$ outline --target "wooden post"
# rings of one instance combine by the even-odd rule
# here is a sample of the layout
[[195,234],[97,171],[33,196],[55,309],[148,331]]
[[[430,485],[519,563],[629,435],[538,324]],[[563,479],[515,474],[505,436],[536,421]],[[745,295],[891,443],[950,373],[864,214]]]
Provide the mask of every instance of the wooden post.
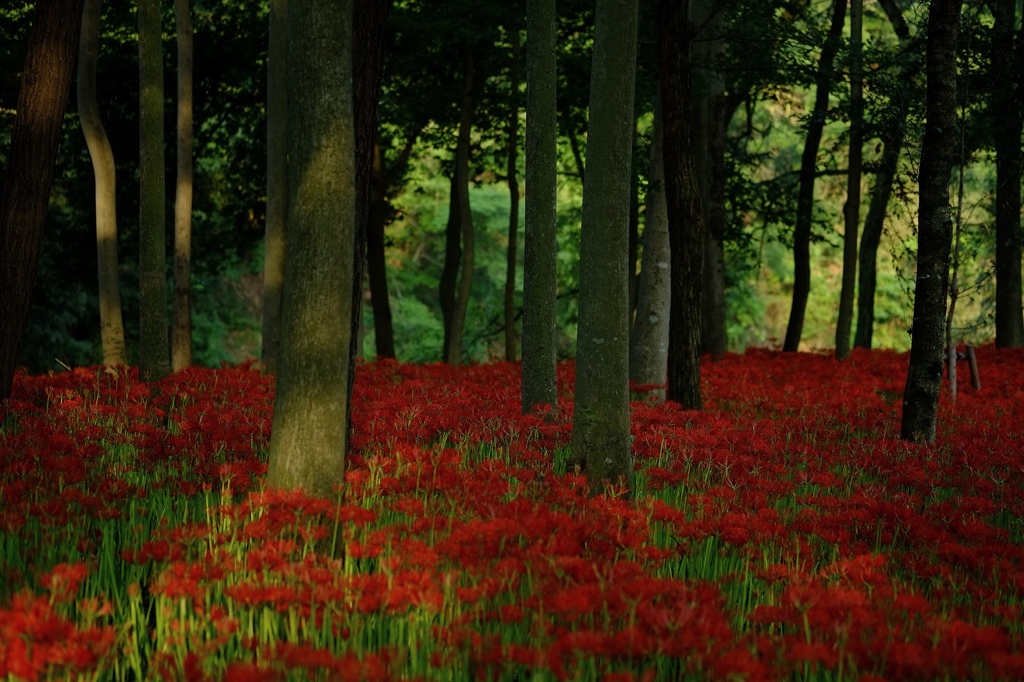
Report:
[[966,356],[969,364],[972,386],[976,391],[981,389],[980,376],[978,369],[975,348],[971,345],[966,345]]
[[957,356],[956,344],[950,344],[947,349],[947,356],[948,378],[950,387],[951,399],[955,402],[957,394],[957,374],[956,370]]

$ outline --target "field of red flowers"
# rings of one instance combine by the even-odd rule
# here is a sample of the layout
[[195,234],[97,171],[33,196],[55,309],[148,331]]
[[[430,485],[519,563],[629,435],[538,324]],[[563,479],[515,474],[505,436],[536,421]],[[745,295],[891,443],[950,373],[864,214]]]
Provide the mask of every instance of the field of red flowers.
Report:
[[0,680],[226,680],[234,682],[315,678],[385,680],[1024,679],[1024,352],[979,350],[983,388],[962,388],[955,404],[943,397],[937,446],[909,445],[897,440],[906,355],[858,351],[844,364],[820,355],[755,351],[703,363],[706,411],[689,413],[636,389],[632,412],[637,474],[634,499],[588,491],[583,475],[567,467],[573,366],[560,367],[561,408],[550,416],[519,416],[518,364],[500,364],[459,369],[378,362],[359,366],[353,412],[354,432],[346,484],[333,501],[262,490],[274,383],[254,366],[187,370],[151,387],[138,382],[135,372],[85,368],[50,376],[17,376],[14,396],[0,411]]

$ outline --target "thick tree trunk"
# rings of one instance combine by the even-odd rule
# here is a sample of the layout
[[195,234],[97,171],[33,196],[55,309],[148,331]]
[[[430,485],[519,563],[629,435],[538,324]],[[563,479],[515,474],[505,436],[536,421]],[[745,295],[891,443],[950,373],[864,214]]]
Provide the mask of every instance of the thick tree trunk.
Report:
[[527,414],[539,405],[557,406],[556,366],[557,357],[555,304],[556,300],[556,154],[557,150],[555,29],[556,15],[555,0],[527,0],[527,54],[526,181],[528,189],[525,201],[526,222],[525,231],[522,342],[522,410]]
[[33,23],[29,33],[10,148],[0,198],[0,291],[4,292],[4,303],[0,308],[0,400],[10,397],[18,347],[29,310],[48,204],[50,188],[63,117],[69,93],[83,10],[82,0],[38,0],[33,15]]
[[174,281],[171,338],[171,370],[176,371],[189,367],[192,363],[192,338],[190,280],[193,176],[193,107],[192,103],[193,45],[193,32],[189,0],[175,0],[178,68],[177,101],[177,174],[175,204],[174,261]]
[[863,0],[850,0],[851,33],[850,52],[850,135],[848,187],[847,199],[844,211],[844,235],[843,268],[835,344],[835,357],[840,361],[849,357],[855,293],[857,260],[857,235],[860,222],[863,106],[861,65]]
[[926,65],[927,81],[926,122],[919,176],[920,196],[917,267],[910,362],[904,395],[901,436],[904,440],[931,442],[935,440],[938,402],[943,370],[943,346],[952,231],[949,201],[949,179],[955,155],[956,48],[960,19],[961,0],[933,0],[929,10]]
[[333,497],[344,479],[349,407],[348,395],[352,321],[352,282],[356,223],[356,182],[352,64],[352,1],[346,0],[325,3],[314,0],[291,0],[288,15],[290,42],[287,77],[290,105],[288,135],[289,172],[288,233],[276,391],[267,480],[268,488],[301,489],[312,496]]
[[814,189],[817,167],[817,157],[825,121],[830,93],[834,78],[834,62],[840,43],[846,12],[846,0],[834,0],[830,30],[819,61],[815,98],[809,122],[801,160],[799,193],[794,231],[794,283],[791,310],[783,347],[784,352],[797,352],[799,346],[810,288],[810,245],[814,200]]
[[690,50],[689,1],[662,0],[659,7],[659,32],[658,39],[663,120],[665,185],[671,255],[671,303],[666,397],[681,404],[685,409],[700,409],[702,405],[700,385],[701,317],[705,233],[699,189],[695,174],[691,130]]
[[634,120],[632,154],[633,158],[630,197],[629,220],[628,261],[627,276],[628,274],[629,309],[628,316],[632,327],[637,305],[637,297],[640,236],[639,224],[640,200],[639,194],[640,188],[640,179],[636,161],[638,153],[638,135]]
[[367,233],[367,268],[374,322],[376,353],[378,358],[395,358],[394,332],[387,283],[385,244],[386,204],[386,181],[383,174],[381,152],[377,146],[374,153],[371,187],[371,200]]
[[515,320],[515,292],[520,194],[517,173],[519,114],[519,71],[520,45],[519,30],[515,28],[512,32],[512,63],[510,69],[510,98],[507,176],[510,198],[510,205],[504,301],[505,349],[505,361],[512,362],[517,359]]
[[575,461],[585,463],[587,478],[595,489],[607,482],[632,490],[633,467],[629,424],[628,363],[629,317],[627,260],[631,173],[638,0],[597,0],[588,133],[588,176],[584,189],[581,237],[579,313],[572,448]]
[[442,355],[442,361],[448,362],[453,342],[454,321],[456,306],[458,271],[462,255],[461,238],[461,213],[458,208],[458,181],[457,174],[453,172],[450,179],[449,210],[445,233],[445,259],[439,283],[439,296],[444,332]]
[[102,0],[85,0],[84,4],[78,69],[77,90],[79,117],[90,155],[95,178],[95,195],[98,285],[101,340],[104,365],[126,365],[127,361],[119,283],[116,205],[116,170],[111,146],[103,125],[98,106],[96,90],[96,75]]
[[164,86],[162,55],[162,26],[160,0],[138,0],[140,84],[140,158],[139,169],[140,203],[139,238],[140,246],[139,282],[140,290],[140,327],[139,358],[140,376],[143,381],[155,381],[167,375],[169,370],[169,356],[166,278],[164,153],[163,134]]
[[269,49],[267,79],[267,201],[264,248],[264,282],[261,361],[268,372],[275,373],[280,331],[281,297],[284,276],[284,265],[288,200],[287,131],[288,124],[287,79],[288,29],[288,0],[269,0]]
[[1016,20],[1016,0],[997,0],[995,4],[995,18],[991,84],[993,93],[994,135],[996,154],[995,228],[996,234],[995,268],[996,274],[996,307],[995,312],[996,346],[1002,348],[1019,347],[1024,345],[1024,314],[1022,310],[1021,239],[1021,165],[1022,106],[1024,102],[1020,93],[1019,73],[1024,63],[1019,52],[1021,45],[1015,38]]
[[460,366],[462,358],[462,337],[472,286],[475,264],[475,235],[469,197],[469,175],[468,170],[470,147],[470,136],[475,103],[475,68],[472,48],[467,45],[465,54],[464,83],[460,111],[460,122],[456,150],[455,171],[457,198],[458,204],[451,209],[458,211],[462,243],[461,273],[452,321],[452,331],[445,360],[449,365]]
[[[667,377],[669,330],[671,260],[667,208],[666,204],[663,159],[662,111],[659,103],[655,108],[654,126],[645,210],[645,226],[642,238],[642,264],[639,276],[636,313],[630,337],[630,380],[645,385],[664,385]],[[662,389],[658,395],[665,396]]]

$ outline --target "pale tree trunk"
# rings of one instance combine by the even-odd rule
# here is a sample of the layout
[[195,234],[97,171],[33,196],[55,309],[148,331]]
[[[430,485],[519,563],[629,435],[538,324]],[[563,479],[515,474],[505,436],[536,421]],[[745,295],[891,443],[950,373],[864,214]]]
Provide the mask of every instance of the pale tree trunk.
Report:
[[5,301],[0,308],[0,400],[10,397],[18,347],[29,310],[47,209],[54,164],[73,71],[82,14],[82,0],[38,0],[33,13],[32,26],[29,32],[12,134],[0,196],[0,287]]
[[526,183],[528,188],[525,201],[526,225],[525,235],[522,340],[522,409],[525,414],[542,404],[557,407],[556,365],[556,231],[556,83],[555,31],[556,13],[555,0],[527,0],[527,54]]
[[469,196],[469,177],[468,170],[470,146],[470,137],[475,100],[474,87],[475,76],[474,57],[471,47],[467,45],[465,56],[464,86],[462,95],[454,174],[456,182],[454,188],[457,193],[457,206],[452,206],[451,210],[458,210],[461,231],[462,251],[461,272],[452,322],[452,329],[447,355],[445,359],[448,364],[460,366],[462,358],[462,337],[472,286],[475,264],[475,232],[473,224]]
[[175,0],[175,11],[178,61],[177,108],[177,176],[175,202],[174,263],[174,281],[171,338],[171,370],[176,371],[192,366],[191,288],[190,281],[193,175],[193,123],[192,86],[193,62],[193,32],[190,5],[190,0]]
[[269,50],[267,76],[267,199],[264,250],[264,290],[263,295],[261,360],[267,371],[273,374],[276,370],[279,338],[288,204],[287,129],[288,123],[287,88],[287,67],[288,39],[287,30],[288,0],[270,0]]
[[89,151],[95,178],[95,199],[99,305],[101,340],[104,365],[126,365],[127,361],[119,283],[117,242],[116,195],[116,172],[112,150],[98,108],[96,89],[96,75],[102,0],[85,0],[83,14],[78,68],[77,91],[79,118]]
[[926,121],[919,175],[919,191],[918,250],[910,362],[904,395],[901,438],[908,441],[934,442],[936,435],[937,410],[943,371],[943,343],[952,233],[949,199],[949,179],[955,155],[956,49],[960,18],[961,0],[933,0],[929,10],[926,66],[927,82]]
[[628,232],[630,199],[638,0],[597,0],[588,129],[588,177],[584,185],[581,237],[579,310],[572,451],[574,460],[585,464],[587,477],[595,491],[608,482],[625,491],[632,491],[633,465],[631,447],[628,382],[629,372]]
[[799,191],[793,241],[794,267],[794,280],[791,310],[783,347],[784,351],[795,352],[799,349],[810,286],[810,246],[814,199],[814,189],[817,172],[817,158],[825,121],[830,93],[834,78],[834,62],[840,43],[846,12],[846,0],[834,0],[829,34],[820,57],[816,79],[815,98],[807,128],[804,148],[801,159]]
[[[646,385],[664,385],[667,377],[670,301],[671,261],[666,200],[664,188],[662,117],[661,106],[656,104],[648,186],[645,202],[645,225],[642,237],[642,263],[639,275],[636,313],[630,337],[630,379],[636,383]],[[657,393],[664,397],[664,389]]]
[[510,74],[509,148],[508,153],[507,176],[510,198],[510,209],[508,233],[507,262],[506,278],[504,294],[505,354],[506,361],[513,362],[517,358],[515,320],[515,291],[520,194],[517,174],[519,111],[518,99],[519,93],[519,69],[520,47],[519,29],[512,29],[512,62]]
[[139,357],[140,375],[143,381],[155,381],[167,375],[169,370],[169,354],[166,304],[166,279],[163,116],[164,81],[162,59],[162,33],[160,0],[138,0],[140,83],[140,218],[139,225],[140,257],[139,273],[140,287],[140,330]]
[[352,70],[352,1],[291,0],[288,15],[289,45],[287,79],[290,104],[288,134],[289,175],[288,230],[275,404],[266,483],[269,488],[300,489],[311,496],[332,497],[343,483],[347,445],[349,357],[351,351],[353,268],[356,221],[356,180]]
[[862,148],[862,127],[863,107],[861,61],[862,37],[862,18],[863,0],[850,0],[850,28],[851,32],[850,53],[850,135],[848,187],[846,204],[844,210],[844,235],[843,268],[835,344],[835,358],[842,361],[849,357],[854,306],[857,260],[857,240],[860,221]]

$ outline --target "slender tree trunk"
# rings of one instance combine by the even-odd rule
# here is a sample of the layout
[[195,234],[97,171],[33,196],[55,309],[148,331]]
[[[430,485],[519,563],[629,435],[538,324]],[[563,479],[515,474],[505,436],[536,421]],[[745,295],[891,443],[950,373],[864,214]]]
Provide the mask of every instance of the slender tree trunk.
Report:
[[469,196],[469,176],[468,169],[470,146],[470,136],[475,100],[474,86],[475,78],[474,56],[471,48],[467,44],[465,56],[465,69],[459,128],[456,151],[455,172],[459,219],[461,229],[462,247],[461,273],[452,323],[452,332],[448,347],[447,363],[456,366],[461,365],[462,355],[462,337],[475,269],[475,232],[473,224]]
[[0,308],[0,400],[10,397],[18,348],[29,310],[47,209],[54,164],[73,71],[83,9],[82,0],[37,0],[33,14],[32,27],[29,32],[11,142],[0,197],[0,291],[4,292],[4,303]]
[[952,232],[949,199],[949,179],[955,155],[956,48],[960,19],[961,0],[933,0],[929,10],[926,66],[927,82],[926,122],[919,175],[920,197],[917,268],[910,362],[904,395],[901,436],[904,440],[931,442],[935,440],[938,402],[943,370],[943,342]]
[[192,93],[193,55],[193,32],[189,0],[175,0],[178,64],[177,147],[177,176],[175,206],[175,224],[174,243],[175,247],[171,358],[171,369],[176,371],[189,367],[192,363],[192,337],[190,283],[193,175],[193,116]]
[[594,488],[609,482],[631,491],[633,470],[629,424],[628,365],[628,216],[630,197],[638,0],[597,0],[588,131],[589,178],[584,184],[581,242],[579,314],[572,449],[575,461],[585,463],[588,480]]
[[91,159],[95,178],[95,195],[98,283],[101,341],[104,365],[126,365],[127,361],[118,273],[116,199],[116,172],[112,150],[102,122],[97,102],[96,81],[98,46],[102,0],[85,0],[82,21],[77,84],[77,92],[79,116]]
[[519,29],[512,30],[512,63],[510,71],[509,147],[508,152],[507,174],[510,199],[506,279],[504,293],[505,358],[509,363],[517,359],[515,320],[515,292],[520,194],[517,173],[519,114],[519,72],[520,46]]
[[995,18],[991,84],[993,93],[994,135],[996,154],[996,214],[995,218],[996,238],[995,264],[996,278],[996,308],[995,312],[996,346],[1002,348],[1019,347],[1024,345],[1024,314],[1022,310],[1021,239],[1021,164],[1022,107],[1024,103],[1020,93],[1021,83],[1015,83],[1024,64],[1019,51],[1021,46],[1015,35],[1017,17],[1015,0],[996,0],[995,5]]
[[332,497],[344,480],[349,405],[348,394],[352,323],[352,282],[356,225],[356,174],[352,64],[352,1],[290,0],[288,26],[291,35],[287,75],[290,104],[288,134],[289,173],[288,232],[276,393],[266,486],[285,489],[300,488],[311,496]]
[[267,201],[264,248],[264,280],[261,360],[267,371],[273,374],[276,370],[278,345],[280,332],[281,296],[284,277],[284,264],[288,199],[287,135],[288,117],[287,94],[287,63],[288,43],[287,28],[288,0],[269,0],[269,50],[267,76]]
[[830,30],[819,61],[815,99],[807,129],[800,171],[800,183],[794,234],[794,284],[791,309],[783,350],[796,353],[799,346],[810,288],[810,255],[809,251],[814,203],[814,189],[817,166],[817,157],[825,121],[830,93],[834,78],[834,62],[839,46],[846,13],[846,0],[834,0]]
[[851,33],[850,54],[850,136],[848,188],[846,205],[844,211],[844,236],[843,269],[834,354],[839,361],[849,357],[855,293],[857,260],[857,239],[860,219],[862,147],[862,125],[863,109],[861,64],[863,0],[850,0]]
[[139,238],[140,244],[140,331],[139,354],[140,377],[145,381],[155,381],[167,375],[169,370],[169,357],[166,280],[164,152],[163,137],[164,85],[162,57],[162,28],[160,0],[138,0],[140,83],[140,162],[139,166],[140,204]]
[[522,410],[527,414],[539,405],[557,406],[556,366],[557,331],[555,313],[556,293],[556,162],[557,140],[556,103],[556,0],[527,0],[527,54],[526,182],[528,190],[525,201],[526,216],[522,337]]
[[439,283],[439,295],[444,331],[442,358],[443,362],[449,362],[450,353],[453,343],[454,322],[456,306],[458,271],[462,255],[461,238],[461,213],[458,207],[458,176],[454,171],[450,179],[449,210],[445,233],[445,259]]
[[642,264],[639,276],[636,313],[630,337],[630,379],[636,383],[646,385],[662,385],[666,383],[669,337],[670,291],[671,259],[668,220],[665,192],[663,157],[662,112],[659,102],[655,107],[654,125],[645,213],[645,226],[642,238]]
[[699,188],[695,176],[691,129],[690,50],[689,1],[662,0],[659,7],[659,32],[658,39],[663,120],[665,184],[671,256],[671,299],[667,385],[666,397],[681,404],[685,409],[700,409],[702,405],[700,384],[701,328],[703,250],[705,234]]
[[395,358],[394,332],[387,283],[385,248],[386,198],[386,182],[383,174],[381,153],[378,145],[374,152],[373,175],[371,187],[371,201],[367,235],[367,268],[374,322],[376,351],[378,358]]

